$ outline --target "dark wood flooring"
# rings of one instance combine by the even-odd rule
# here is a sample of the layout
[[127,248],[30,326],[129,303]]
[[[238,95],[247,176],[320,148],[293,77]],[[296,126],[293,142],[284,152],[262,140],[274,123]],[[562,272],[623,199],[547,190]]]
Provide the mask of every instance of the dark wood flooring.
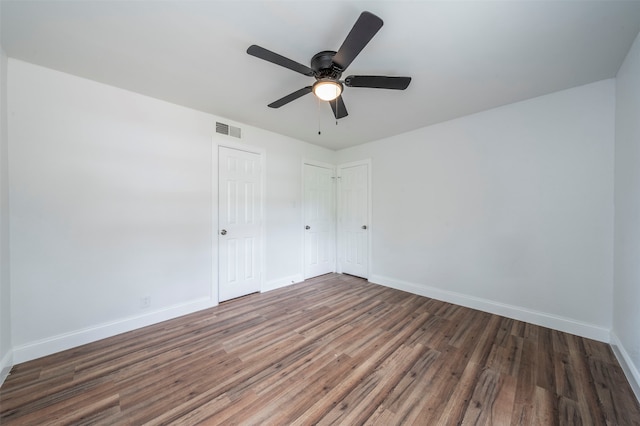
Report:
[[331,274],[289,287],[224,303],[220,306],[15,366],[0,391],[0,425],[82,424],[198,424],[297,425],[315,424],[446,425],[640,425],[640,406],[608,345],[576,336],[372,284],[353,277]]

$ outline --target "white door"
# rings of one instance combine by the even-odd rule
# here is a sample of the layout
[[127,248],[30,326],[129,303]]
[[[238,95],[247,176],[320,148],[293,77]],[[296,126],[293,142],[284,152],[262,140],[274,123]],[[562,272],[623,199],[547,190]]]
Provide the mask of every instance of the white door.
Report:
[[338,261],[340,266],[339,271],[345,273],[361,277],[368,278],[369,240],[369,176],[367,163],[338,166],[338,187],[339,197],[338,201],[339,215],[338,219],[339,249]]
[[306,279],[335,271],[335,189],[335,178],[333,168],[314,165],[304,164],[304,221],[305,225],[304,236],[304,278]]
[[261,237],[262,233],[261,178],[261,156],[258,154],[219,146],[219,244],[219,302],[260,291],[261,277]]

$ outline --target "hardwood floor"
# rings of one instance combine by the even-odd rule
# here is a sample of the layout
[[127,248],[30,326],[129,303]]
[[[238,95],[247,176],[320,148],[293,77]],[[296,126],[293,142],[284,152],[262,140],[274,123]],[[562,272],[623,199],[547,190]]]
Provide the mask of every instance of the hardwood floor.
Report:
[[305,424],[534,425],[640,425],[640,407],[609,346],[595,341],[367,283],[357,278],[332,274],[286,288],[226,302],[220,306],[15,366],[0,391],[0,425],[26,424],[210,424],[301,425]]

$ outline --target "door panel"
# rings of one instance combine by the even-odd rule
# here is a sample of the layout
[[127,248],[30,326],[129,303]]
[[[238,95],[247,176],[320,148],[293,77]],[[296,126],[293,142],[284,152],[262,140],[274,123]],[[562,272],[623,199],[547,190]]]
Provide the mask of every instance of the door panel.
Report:
[[304,164],[304,212],[305,228],[304,241],[305,245],[304,272],[305,279],[335,271],[335,178],[333,168]]
[[259,154],[219,146],[219,297],[220,302],[255,292],[260,291],[261,239],[262,231],[261,210],[261,158]]
[[338,168],[339,178],[339,254],[338,259],[341,272],[361,277],[368,278],[369,238],[369,212],[368,163]]

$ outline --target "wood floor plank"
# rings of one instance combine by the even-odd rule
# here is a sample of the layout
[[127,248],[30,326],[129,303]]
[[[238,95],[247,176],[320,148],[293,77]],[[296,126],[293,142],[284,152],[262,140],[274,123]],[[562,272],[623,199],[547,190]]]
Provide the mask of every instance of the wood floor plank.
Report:
[[556,376],[556,394],[561,397],[564,397],[573,401],[578,401],[578,393],[579,391],[577,383],[577,375],[575,371],[575,366],[571,363],[571,359],[569,353],[555,353],[554,368],[554,372]]
[[492,424],[493,406],[496,401],[499,390],[501,386],[500,374],[488,369],[484,369],[481,373],[478,378],[470,400],[462,421],[463,424]]
[[343,399],[379,365],[399,347],[402,345],[403,340],[419,327],[421,323],[414,325],[415,329],[411,328],[406,329],[399,333],[394,335],[386,333],[384,337],[380,339],[374,340],[363,350],[358,353],[361,360],[343,380],[328,393],[320,398],[298,419],[291,424],[299,424],[316,423],[336,406],[340,404]]
[[424,347],[420,345],[409,347],[401,345],[347,395],[328,413],[317,423],[320,425],[327,424],[363,424],[372,416],[385,397],[425,351]]
[[[48,424],[67,424],[81,421],[84,418],[111,408],[119,406],[119,395],[116,388],[112,382],[105,382],[98,385],[89,387],[79,392],[72,398],[67,395],[52,398],[39,409],[35,411],[16,410],[13,414],[18,418],[20,423],[25,424],[42,424],[44,418]],[[4,419],[1,424],[10,423],[13,419],[13,415]]]
[[[407,419],[408,424],[438,424],[438,422],[453,396],[455,390],[459,384],[463,373],[466,368],[470,354],[472,351],[469,347],[465,352],[450,346],[439,349],[441,353],[433,367],[436,368],[435,374],[429,382],[429,386],[424,389],[425,393],[421,396],[415,395],[419,410],[415,410]],[[421,398],[430,402],[428,403],[420,402]]]
[[536,386],[540,387],[547,390],[555,391],[555,380],[554,365],[555,359],[553,347],[553,343],[551,330],[546,328],[540,327],[538,333],[538,345],[537,349],[538,357],[536,361],[538,366],[536,370]]
[[444,425],[464,424],[503,425],[640,425],[640,407],[609,345],[561,332],[376,285],[352,276],[330,274],[270,292],[242,297],[205,310],[15,366],[0,390],[0,425],[34,424],[89,425],[295,424]]
[[[475,321],[479,328],[476,332],[479,338],[468,336],[467,339],[474,342],[474,349],[468,361],[461,377],[451,397],[447,403],[439,420],[439,424],[457,424],[461,422],[470,403],[472,392],[478,383],[482,383],[481,379],[482,368],[486,363],[491,346],[499,330],[500,319],[496,316],[481,315],[485,321]],[[491,412],[491,404],[496,395],[492,395],[492,400],[488,402],[484,401],[488,405],[482,408]],[[480,405],[480,400],[475,402]]]
[[[633,417],[629,417],[627,412],[623,407],[631,405],[633,396],[628,394],[622,395],[616,395],[615,390],[624,385],[625,379],[619,366],[603,360],[602,357],[589,358],[589,369],[594,380],[599,402],[605,408],[605,417],[608,424],[618,425],[621,424],[631,424]],[[608,359],[608,357],[603,358]]]
[[516,376],[501,374],[499,388],[491,409],[489,425],[510,425],[514,406],[516,383]]
[[554,397],[550,391],[542,387],[536,386],[534,393],[532,416],[532,424],[537,425],[558,425],[558,415]]
[[514,411],[512,417],[512,424],[532,424],[533,414],[533,403],[535,395],[535,388],[537,371],[536,358],[536,343],[529,339],[524,337],[523,344],[522,354],[518,371],[516,389],[514,399]]
[[558,425],[586,425],[593,424],[593,422],[588,421],[588,418],[583,420],[583,415],[581,411],[578,403],[574,400],[561,396],[558,403],[559,410],[558,417]]
[[577,400],[583,419],[589,419],[590,424],[606,424],[606,419],[612,417],[613,413],[605,412],[599,400],[595,384],[588,362],[587,354],[584,348],[583,339],[573,336],[567,336],[568,341],[572,368],[575,374],[577,390]]
[[405,415],[414,408],[419,406],[418,402],[419,400],[416,396],[422,394],[437,371],[436,368],[432,368],[437,361],[441,353],[433,349],[425,348],[425,352],[415,362],[407,372],[394,387],[392,391],[387,395],[381,405],[388,412],[397,413],[399,417]]
[[331,353],[323,353],[314,364],[313,369],[309,368],[298,377],[288,375],[286,380],[282,381],[268,391],[262,393],[264,403],[259,411],[247,413],[247,417],[235,419],[250,424],[288,424],[298,418],[308,409],[314,400],[329,393],[342,379],[345,375],[357,365],[357,361],[344,354],[338,356]]

